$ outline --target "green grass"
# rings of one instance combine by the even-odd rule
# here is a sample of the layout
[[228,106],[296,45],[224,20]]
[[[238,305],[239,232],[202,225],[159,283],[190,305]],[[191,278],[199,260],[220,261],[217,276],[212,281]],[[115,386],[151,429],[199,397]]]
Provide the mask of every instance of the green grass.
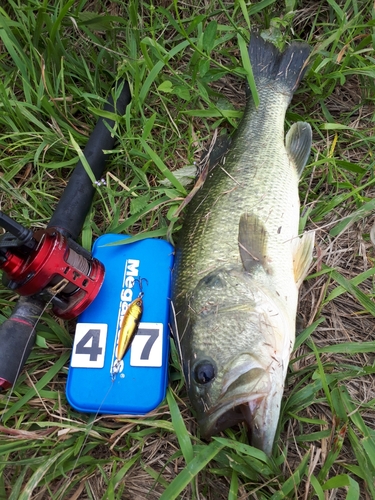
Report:
[[[301,182],[301,228],[317,230],[316,265],[301,291],[300,315],[307,326],[297,339],[295,354],[291,362],[274,453],[271,459],[247,444],[245,429],[230,429],[209,443],[201,441],[190,407],[173,345],[169,389],[165,403],[145,418],[94,418],[72,411],[64,396],[73,325],[54,319],[47,310],[39,324],[37,345],[11,394],[0,394],[0,499],[76,498],[85,499],[235,499],[239,498],[276,499],[344,499],[375,498],[375,464],[374,315],[374,251],[369,237],[374,209],[375,12],[371,0],[331,0],[308,3],[291,0],[175,2],[134,0],[113,2],[10,0],[0,11],[0,208],[28,227],[45,227],[82,149],[115,81],[127,77],[134,96],[125,116],[117,118],[115,131],[118,141],[107,166],[106,186],[100,186],[82,234],[82,244],[89,249],[96,237],[108,231],[140,237],[174,237],[182,221],[174,215],[191,187],[183,186],[174,171],[199,161],[216,129],[232,131],[240,119],[244,105],[246,81],[256,101],[257,97],[245,51],[250,26],[261,26],[279,47],[295,38],[308,41],[313,49],[311,66],[287,114],[287,125],[300,119],[310,122],[314,132],[313,152]],[[0,288],[0,322],[10,315],[16,296],[4,287]]]

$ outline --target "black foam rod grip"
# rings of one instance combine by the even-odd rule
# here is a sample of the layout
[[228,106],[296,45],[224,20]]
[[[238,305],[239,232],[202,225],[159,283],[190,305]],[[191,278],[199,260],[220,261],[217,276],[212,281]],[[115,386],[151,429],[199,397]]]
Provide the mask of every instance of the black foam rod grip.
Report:
[[34,344],[36,334],[35,327],[42,314],[45,307],[45,303],[38,299],[31,297],[23,297],[18,300],[10,318],[0,325],[0,389],[6,389],[12,386],[22,369],[27,359]]
[[[95,191],[95,188],[80,160],[76,166],[48,225],[48,227],[56,227],[67,236],[75,240],[81,232],[86,216],[90,208]],[[96,179],[99,180],[103,174],[107,155],[102,151],[113,149],[115,140],[108,128],[113,128],[115,122],[107,118],[100,117],[83,151],[83,153]],[[124,115],[127,106],[131,99],[130,89],[127,81],[122,81],[117,83],[124,86],[114,106],[112,97],[108,99],[108,103],[104,106],[104,110],[114,113],[115,111],[120,116]]]

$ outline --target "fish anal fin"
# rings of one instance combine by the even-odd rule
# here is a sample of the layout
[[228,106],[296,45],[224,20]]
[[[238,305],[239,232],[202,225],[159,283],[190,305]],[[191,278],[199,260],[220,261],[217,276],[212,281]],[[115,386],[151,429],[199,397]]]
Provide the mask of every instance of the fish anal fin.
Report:
[[293,260],[295,281],[298,288],[299,288],[307,274],[312,261],[312,255],[314,246],[315,236],[315,232],[305,232],[301,237],[297,238],[293,241]]
[[247,272],[251,272],[257,264],[266,268],[267,234],[264,226],[257,216],[247,213],[243,213],[240,218],[238,240],[240,256],[244,268]]
[[305,122],[297,122],[292,125],[285,138],[285,145],[289,157],[296,167],[299,177],[300,177],[309,158],[311,150],[312,138],[312,133],[311,126]]

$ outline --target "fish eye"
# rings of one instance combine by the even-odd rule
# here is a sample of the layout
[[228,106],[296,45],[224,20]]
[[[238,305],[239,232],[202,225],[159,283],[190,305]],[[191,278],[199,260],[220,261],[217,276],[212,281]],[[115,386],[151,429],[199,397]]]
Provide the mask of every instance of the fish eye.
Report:
[[215,377],[216,373],[215,367],[212,361],[208,360],[201,360],[194,368],[194,377],[196,382],[203,385],[208,383],[212,381]]

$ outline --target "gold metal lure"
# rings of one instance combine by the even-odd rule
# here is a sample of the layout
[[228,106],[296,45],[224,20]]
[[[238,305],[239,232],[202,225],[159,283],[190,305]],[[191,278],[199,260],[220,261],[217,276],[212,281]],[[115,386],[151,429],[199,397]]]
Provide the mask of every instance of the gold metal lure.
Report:
[[143,310],[143,302],[142,298],[143,294],[142,291],[140,294],[128,307],[123,318],[121,325],[116,353],[116,364],[122,360],[126,353],[138,329],[142,314]]
[[113,366],[113,373],[117,373],[121,362],[130,346],[137,332],[139,324],[140,323],[143,311],[143,298],[144,294],[142,288],[143,281],[148,282],[145,278],[140,278],[133,281],[139,281],[140,292],[138,296],[128,307],[122,320],[118,338],[118,343],[116,351],[116,359]]

